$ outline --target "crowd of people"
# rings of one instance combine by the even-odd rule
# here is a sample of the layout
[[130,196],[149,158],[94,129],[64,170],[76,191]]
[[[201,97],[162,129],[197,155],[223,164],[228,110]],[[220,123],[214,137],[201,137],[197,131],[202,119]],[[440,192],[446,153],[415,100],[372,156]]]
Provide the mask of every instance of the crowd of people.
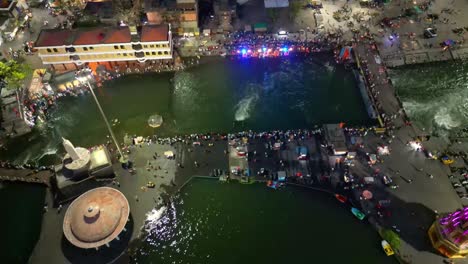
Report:
[[50,170],[53,168],[40,165],[35,165],[30,163],[18,164],[13,163],[9,161],[0,161],[0,168],[5,169],[23,170],[27,169],[32,170],[36,172],[46,170]]
[[25,119],[31,127],[35,126],[39,122],[46,122],[50,117],[51,109],[56,105],[56,101],[60,98],[66,96],[78,96],[87,93],[88,91],[84,85],[81,85],[72,89],[67,89],[63,91],[57,91],[53,92],[42,90],[42,93],[33,97],[35,98],[25,98],[23,101]]
[[321,39],[306,40],[305,36],[305,32],[298,33],[300,36],[290,37],[279,37],[274,34],[257,34],[241,32],[237,32],[230,35],[223,44],[227,54],[236,56],[251,57],[275,57],[285,55],[294,52],[301,52],[305,53],[318,52],[331,49],[337,45],[338,37],[329,35],[325,36]]
[[[397,96],[397,98],[399,105],[399,111],[396,113],[386,113],[379,98],[380,90],[381,89],[380,85],[389,83],[390,79],[387,74],[386,70],[384,66],[380,66],[380,72],[378,73],[373,72],[369,69],[367,59],[363,59],[361,62],[361,67],[364,73],[364,76],[366,80],[368,91],[369,96],[371,96],[373,102],[375,107],[381,118],[384,123],[385,128],[389,131],[393,131],[396,127],[393,121],[401,115],[405,121],[405,125],[412,125],[408,118],[404,109],[401,102]],[[378,76],[379,74],[384,76]]]

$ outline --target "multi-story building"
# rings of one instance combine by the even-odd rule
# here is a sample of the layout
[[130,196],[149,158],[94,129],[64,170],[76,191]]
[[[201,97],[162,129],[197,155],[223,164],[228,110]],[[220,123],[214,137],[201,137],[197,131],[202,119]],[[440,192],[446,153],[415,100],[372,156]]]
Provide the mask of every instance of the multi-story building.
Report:
[[17,18],[20,14],[21,13],[20,9],[22,9],[17,5],[17,1],[13,0],[0,0],[0,15]]
[[196,0],[182,0],[172,1],[148,0],[148,3],[145,2],[145,10],[148,19],[148,23],[153,24],[158,24],[164,21],[171,24],[173,27],[174,33],[181,36],[190,36],[199,35],[198,10],[198,5]]
[[176,3],[177,9],[180,13],[179,25],[179,29],[178,31],[179,35],[189,34],[190,35],[199,35],[198,20],[198,9],[196,0],[177,0]]
[[17,33],[28,24],[32,15],[24,10],[23,5],[14,0],[0,0],[0,21],[2,22],[0,30],[0,35],[6,39],[11,41],[16,37]]
[[161,60],[171,60],[173,57],[173,49],[170,25],[146,25],[141,27],[132,29],[128,26],[120,27],[111,27],[83,28],[70,30],[56,29],[46,29],[41,31],[35,44],[37,51],[44,65],[50,65],[54,70],[61,71],[73,70],[87,64],[94,64],[103,65],[107,68],[111,68],[134,63],[146,63],[150,61]]

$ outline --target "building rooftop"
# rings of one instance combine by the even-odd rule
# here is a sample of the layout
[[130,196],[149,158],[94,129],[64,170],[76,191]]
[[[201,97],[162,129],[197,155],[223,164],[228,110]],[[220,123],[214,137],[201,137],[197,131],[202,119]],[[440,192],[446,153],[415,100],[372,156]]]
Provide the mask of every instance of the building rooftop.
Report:
[[136,40],[132,38],[129,27],[108,27],[86,28],[82,28],[73,30],[63,29],[45,29],[41,31],[35,43],[35,47],[63,46],[74,45],[90,45],[101,44],[128,43],[134,41],[150,42],[155,41],[167,41],[169,28],[168,25],[160,25],[156,26],[148,25],[142,26],[140,37]]
[[90,2],[87,2],[85,7],[84,9],[84,13],[87,14],[95,16],[106,19],[112,18],[114,14],[114,10],[113,3],[112,1],[98,1],[94,2],[88,1]]
[[96,28],[85,30],[79,30],[74,33],[75,37],[73,44],[76,45],[83,45],[104,44],[123,43],[127,43],[131,41],[130,29],[127,27],[111,28],[105,27]]
[[168,41],[168,35],[169,29],[168,25],[148,25],[142,27],[141,36],[141,41],[144,42]]
[[38,38],[35,43],[35,46],[39,47],[52,46],[59,46],[70,45],[72,41],[72,37],[73,33],[71,30],[53,29],[48,29],[46,30],[42,30],[39,35]]
[[114,188],[106,187],[99,187],[91,190],[83,194],[73,201],[67,210],[64,218],[63,227],[64,234],[68,241],[79,248],[96,248],[108,243],[116,238],[123,230],[127,222],[129,215],[129,206],[128,201],[122,193]]
[[1,1],[0,2],[0,9],[1,11],[6,10],[10,10],[15,6],[17,2],[12,0],[3,0]]

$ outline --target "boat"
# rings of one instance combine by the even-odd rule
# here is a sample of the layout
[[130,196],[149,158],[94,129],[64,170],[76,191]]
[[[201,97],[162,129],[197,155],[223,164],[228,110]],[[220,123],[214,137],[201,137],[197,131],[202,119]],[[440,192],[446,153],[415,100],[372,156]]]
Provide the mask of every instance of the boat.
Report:
[[352,207],[351,210],[351,211],[359,220],[363,220],[364,219],[366,215],[356,208]]
[[336,199],[341,202],[344,203],[347,201],[347,197],[344,196],[339,194],[335,194]]
[[389,256],[394,255],[394,251],[393,250],[389,243],[385,240],[382,240],[381,244],[383,249],[387,256]]

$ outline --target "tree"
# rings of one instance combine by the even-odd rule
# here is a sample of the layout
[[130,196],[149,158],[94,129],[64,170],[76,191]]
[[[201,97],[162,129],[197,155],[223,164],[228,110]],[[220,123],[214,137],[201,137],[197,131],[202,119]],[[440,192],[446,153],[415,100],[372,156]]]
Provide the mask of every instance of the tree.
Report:
[[5,84],[7,89],[16,89],[20,88],[23,82],[30,70],[29,66],[26,64],[20,64],[16,61],[10,60],[6,62],[0,62],[0,81]]
[[297,16],[300,11],[304,5],[303,1],[299,0],[295,1],[290,1],[289,8],[289,15],[291,20],[294,20]]
[[279,14],[277,10],[273,8],[269,8],[268,10],[267,8],[267,12],[268,16],[273,24],[276,22],[279,17]]
[[389,229],[386,229],[382,231],[382,237],[391,245],[394,250],[398,250],[400,248],[401,242],[399,235],[393,231]]
[[141,8],[142,10],[141,0],[113,0],[113,6],[116,13],[116,17],[120,20],[128,24],[136,25],[139,24],[140,20]]

